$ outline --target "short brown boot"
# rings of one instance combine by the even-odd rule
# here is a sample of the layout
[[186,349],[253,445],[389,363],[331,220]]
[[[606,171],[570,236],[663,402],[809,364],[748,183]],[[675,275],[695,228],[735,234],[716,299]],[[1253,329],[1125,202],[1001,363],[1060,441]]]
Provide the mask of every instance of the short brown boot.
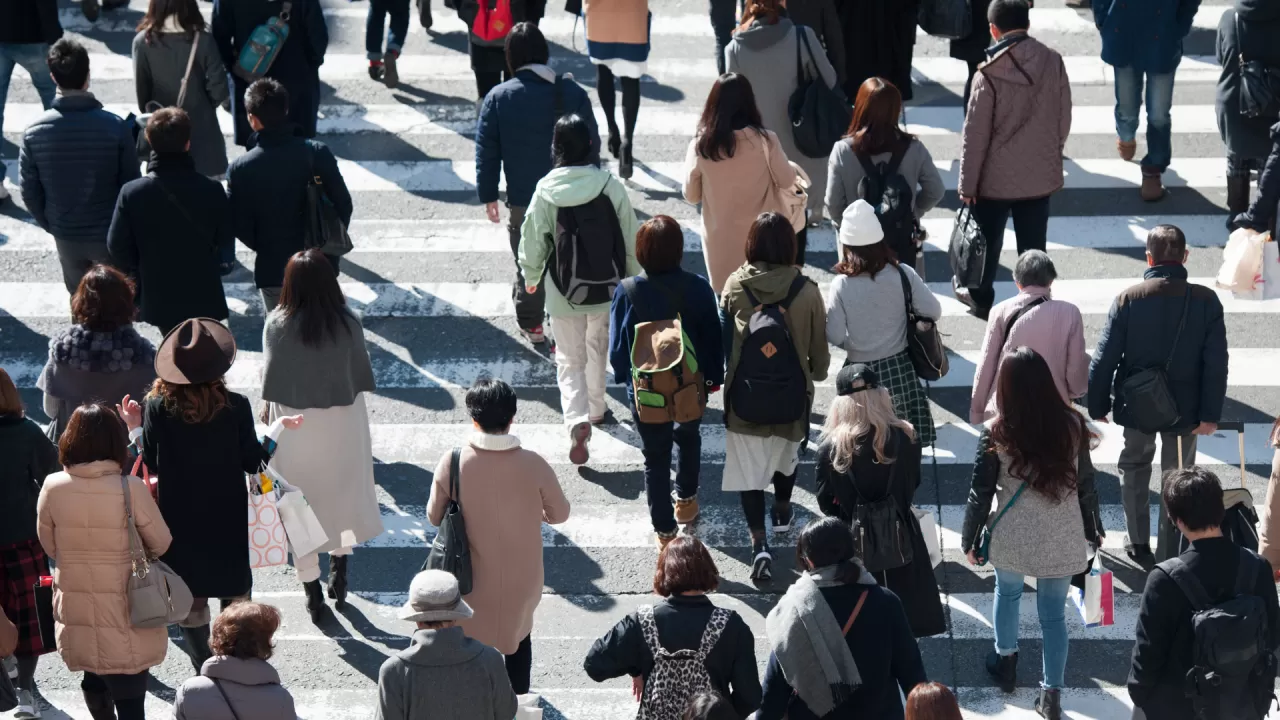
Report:
[[1160,200],[1167,193],[1162,183],[1161,173],[1158,171],[1149,171],[1144,169],[1142,175],[1142,181],[1140,191],[1140,195],[1143,200],[1147,202],[1154,202]]
[[1117,147],[1118,153],[1122,160],[1127,162],[1132,161],[1135,156],[1137,146],[1136,141],[1129,141],[1117,140]]
[[691,524],[697,520],[700,514],[700,507],[696,496],[683,499],[676,498],[674,502],[674,513],[676,522],[681,525]]

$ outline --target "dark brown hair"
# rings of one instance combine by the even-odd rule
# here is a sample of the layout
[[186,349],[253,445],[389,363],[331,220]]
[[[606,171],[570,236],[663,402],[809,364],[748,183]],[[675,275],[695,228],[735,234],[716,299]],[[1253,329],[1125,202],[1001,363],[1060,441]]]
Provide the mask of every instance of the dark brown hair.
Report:
[[925,682],[915,686],[907,698],[905,713],[905,720],[963,720],[956,697],[948,687],[938,682]]
[[851,145],[855,153],[869,155],[898,151],[915,139],[900,127],[899,120],[902,114],[902,98],[899,89],[890,82],[880,77],[872,77],[864,81],[858,89],[851,122],[845,137],[851,140]]
[[132,280],[115,268],[101,264],[93,266],[83,275],[71,300],[71,309],[74,322],[96,332],[110,332],[129,325],[133,322],[136,312],[134,301],[135,288]]
[[722,75],[716,80],[708,96],[697,127],[695,148],[698,155],[706,160],[717,161],[733,157],[736,149],[736,130],[752,129],[762,138],[766,137],[761,117],[751,84],[745,75],[731,72]]
[[185,151],[191,135],[191,125],[189,116],[183,109],[176,107],[166,107],[153,113],[147,123],[145,131],[146,139],[156,153],[179,153]]
[[128,432],[126,426],[113,409],[104,403],[93,403],[80,406],[73,412],[59,441],[59,463],[64,467],[105,460],[113,461],[123,469],[128,466],[127,436]]
[[19,393],[15,384],[4,369],[0,367],[0,417],[9,416],[24,417],[24,407]]
[[224,609],[213,622],[208,646],[214,655],[248,659],[268,660],[273,654],[272,638],[282,622],[279,611],[273,606],[250,601],[238,601]]
[[1076,489],[1078,476],[1077,462],[1084,433],[1089,433],[1082,416],[1063,400],[1045,360],[1034,349],[1020,345],[1002,360],[998,371],[997,386],[997,416],[989,429],[992,448],[1008,455],[1010,475],[1027,483],[1032,489],[1062,501]]
[[[783,0],[747,0],[740,25],[737,30],[741,31],[749,28],[755,20],[762,19],[765,24],[772,25],[785,13]],[[798,26],[797,32],[803,31]]]
[[1183,263],[1186,256],[1186,237],[1182,230],[1175,226],[1167,224],[1162,224],[1154,227],[1149,233],[1146,240],[1146,251],[1155,263],[1163,263],[1170,262]]
[[835,579],[842,584],[856,584],[864,571],[856,553],[853,527],[836,517],[822,517],[811,520],[801,531],[796,543],[796,564],[800,569],[831,567],[836,567]]
[[718,570],[706,546],[697,538],[690,536],[679,536],[669,542],[660,553],[654,578],[654,590],[659,596],[668,597],[686,592],[712,592],[718,588],[719,582]]
[[870,245],[860,246],[853,246],[841,245],[842,260],[832,268],[833,272],[849,276],[853,276],[865,274],[874,279],[876,274],[889,265],[897,267],[898,263],[895,252],[885,243],[881,241]]
[[652,275],[673,271],[680,267],[683,255],[683,231],[676,220],[666,215],[657,215],[641,225],[636,235],[635,252],[637,260],[647,274]]
[[346,323],[346,318],[351,316],[332,264],[319,250],[313,248],[293,254],[285,269],[284,279],[279,302],[279,309],[285,319],[294,320],[299,324],[302,342],[309,347],[320,347],[326,338],[336,340],[340,329],[350,334],[350,328]]
[[795,263],[797,248],[795,232],[789,220],[780,214],[772,212],[764,212],[759,215],[750,227],[745,247],[745,258],[748,263],[766,263],[778,265],[790,265]]
[[195,0],[150,0],[147,12],[139,23],[137,30],[144,33],[144,39],[149,44],[154,44],[156,36],[169,16],[176,15],[178,23],[183,29],[185,38],[189,41],[194,41],[196,34],[205,31],[206,24]]
[[156,397],[161,399],[165,410],[190,424],[204,423],[210,420],[223,409],[229,406],[229,398],[224,379],[220,378],[211,382],[195,384],[175,384],[156,378],[147,394],[148,398]]

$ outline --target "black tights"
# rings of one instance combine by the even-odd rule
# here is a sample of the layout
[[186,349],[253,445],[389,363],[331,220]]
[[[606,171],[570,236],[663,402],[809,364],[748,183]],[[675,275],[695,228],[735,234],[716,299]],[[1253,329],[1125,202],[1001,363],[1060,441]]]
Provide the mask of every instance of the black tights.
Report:
[[474,70],[479,100],[483,102],[489,91],[506,80],[511,78],[506,71],[494,72]]
[[[765,495],[763,490],[753,490],[740,493],[741,504],[745,515],[748,527],[754,540],[756,536],[764,534],[766,521]],[[772,479],[774,490],[774,504],[783,504],[790,503],[798,472],[798,468],[789,475],[784,475],[779,472],[775,472]]]
[[[640,82],[638,78],[621,77],[623,116],[624,123],[623,132],[623,139],[629,143],[633,137],[638,115],[640,100]],[[616,97],[613,72],[606,65],[600,64],[597,67],[597,89],[608,126],[609,134],[616,137],[619,133],[615,117]]]
[[17,684],[17,688],[29,691],[34,691],[35,687],[34,682],[34,674],[37,666],[39,655],[15,655],[18,671]]
[[530,688],[532,655],[531,650],[531,634],[522,640],[513,654],[505,656],[505,666],[512,689],[517,695],[523,695],[528,693]]

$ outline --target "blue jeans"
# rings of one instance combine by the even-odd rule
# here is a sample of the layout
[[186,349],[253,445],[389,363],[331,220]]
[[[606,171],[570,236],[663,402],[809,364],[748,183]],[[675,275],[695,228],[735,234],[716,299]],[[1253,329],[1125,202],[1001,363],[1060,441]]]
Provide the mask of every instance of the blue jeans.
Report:
[[386,52],[400,51],[407,37],[410,14],[409,0],[370,0],[367,17],[366,30],[366,47],[368,60],[380,60],[383,56],[383,35],[386,17],[390,14],[390,25],[386,40]]
[[1147,153],[1140,163],[1143,169],[1162,172],[1167,168],[1171,158],[1171,113],[1175,73],[1161,74],[1144,73],[1132,67],[1114,67],[1116,104],[1115,113],[1117,133],[1121,141],[1130,142],[1135,139],[1138,129],[1140,109],[1144,101],[1144,77],[1147,118],[1146,136]]
[[[29,74],[45,109],[49,108],[55,96],[56,87],[48,69],[46,58],[49,46],[45,44],[21,44],[0,42],[0,129],[3,128],[4,110],[12,72],[15,66],[22,66]],[[0,160],[0,175],[4,166]]]
[[[1044,688],[1063,688],[1068,648],[1068,639],[1065,617],[1065,603],[1070,583],[1070,576],[1058,578],[1037,578],[1036,599],[1042,638],[1042,667]],[[993,606],[996,651],[1003,656],[1017,652],[1020,606],[1024,583],[1024,575],[995,568],[996,588]]]
[[678,529],[671,497],[671,465],[673,446],[679,451],[675,484],[677,497],[684,499],[696,496],[698,489],[701,449],[700,425],[701,419],[686,423],[647,424],[639,422],[633,406],[633,420],[641,438],[646,492],[652,524],[656,532],[668,533]]

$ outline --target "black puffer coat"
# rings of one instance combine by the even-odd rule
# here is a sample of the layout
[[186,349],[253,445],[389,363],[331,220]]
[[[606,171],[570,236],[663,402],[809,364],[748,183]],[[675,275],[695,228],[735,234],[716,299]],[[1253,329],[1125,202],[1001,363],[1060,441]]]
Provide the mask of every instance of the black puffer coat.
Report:
[[[1264,160],[1272,150],[1268,131],[1280,118],[1275,117],[1247,118],[1240,114],[1240,71],[1239,56],[1243,52],[1247,60],[1256,60],[1280,70],[1280,3],[1273,0],[1235,0],[1234,7],[1222,14],[1217,33],[1217,59],[1222,68],[1217,87],[1215,103],[1219,130],[1228,152],[1249,159]],[[1239,33],[1237,33],[1237,16],[1239,20]]]
[[45,477],[60,470],[57,448],[45,435],[39,425],[21,415],[0,415],[0,546],[36,540],[37,500]]

